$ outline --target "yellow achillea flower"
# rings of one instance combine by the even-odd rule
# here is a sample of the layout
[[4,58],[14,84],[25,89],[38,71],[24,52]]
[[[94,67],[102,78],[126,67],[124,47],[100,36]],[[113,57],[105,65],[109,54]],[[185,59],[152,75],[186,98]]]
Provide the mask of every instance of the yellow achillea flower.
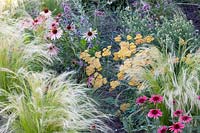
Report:
[[95,69],[93,65],[90,65],[86,67],[86,72],[87,76],[88,76],[92,75],[95,71]]
[[135,40],[142,39],[144,37],[140,34],[136,34],[136,37],[134,38]]
[[132,78],[129,82],[128,84],[131,86],[137,86],[138,84],[138,82],[134,79]]
[[118,54],[119,53],[115,52],[114,53],[113,61],[114,59],[115,61],[119,60]]
[[137,45],[141,44],[145,42],[146,41],[142,39],[139,39],[135,40],[135,42],[136,46]]
[[132,36],[128,35],[127,34],[127,39],[128,41],[132,39]]
[[111,46],[107,46],[109,47],[103,49],[103,50],[102,56],[106,57],[104,56],[110,56],[111,54],[111,50],[110,52]]
[[106,78],[102,78],[104,77],[99,73],[96,72],[94,75],[95,78],[93,82],[93,87],[97,89],[98,88],[99,88],[105,84],[107,83],[107,79]]
[[124,73],[125,72],[121,71],[117,74],[118,80],[123,80],[124,78]]
[[120,85],[120,82],[118,81],[111,81],[110,83],[111,89],[110,87],[109,91],[113,91],[116,87]]
[[179,37],[179,45],[186,45],[187,43],[188,42],[183,39]]
[[90,53],[89,55],[87,50],[83,51],[85,52],[80,53],[80,58],[84,60],[86,60],[90,57]]
[[130,107],[130,103],[124,103],[120,105],[120,109],[123,113],[124,112]]
[[136,45],[134,43],[130,43],[130,47],[129,48],[133,55],[136,51]]
[[118,36],[114,38],[115,42],[121,42],[121,36],[119,34]]
[[132,53],[131,52],[129,48],[130,44],[129,46],[129,42],[122,41],[121,43],[120,41],[120,47],[121,49],[117,52],[118,58],[123,59],[127,57],[130,57]]
[[150,43],[154,40],[153,36],[146,36],[144,39],[146,43]]
[[101,52],[100,50],[99,52],[95,52],[95,56],[98,58],[101,58],[102,57]]

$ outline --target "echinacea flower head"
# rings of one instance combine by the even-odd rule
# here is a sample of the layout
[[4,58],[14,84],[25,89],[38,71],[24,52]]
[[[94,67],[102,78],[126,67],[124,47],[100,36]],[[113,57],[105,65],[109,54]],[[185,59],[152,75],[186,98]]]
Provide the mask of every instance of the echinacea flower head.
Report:
[[166,126],[162,126],[158,128],[157,133],[167,133],[167,129],[168,130]]
[[148,113],[148,117],[152,118],[157,119],[162,116],[162,111],[161,113],[160,109],[151,109]]
[[62,31],[60,28],[52,27],[50,31],[49,36],[51,40],[59,39],[62,35],[63,32]]
[[55,45],[51,43],[52,44],[48,44],[47,46],[47,50],[48,54],[52,56],[56,56],[58,54],[59,50]]
[[180,132],[181,133],[183,128],[184,128],[184,124],[181,123],[181,122],[177,122],[175,123],[169,127],[169,129],[171,132],[178,133]]
[[75,30],[75,26],[72,22],[70,25],[69,23],[66,27],[67,30],[70,31],[74,31]]
[[180,116],[180,121],[184,123],[188,123],[193,119],[191,117],[187,115],[182,115],[184,116]]
[[40,12],[40,15],[46,17],[44,18],[49,18],[50,17],[52,13],[48,8],[44,8],[42,12]]
[[146,102],[148,98],[145,96],[141,96],[140,98],[139,96],[136,100],[136,102],[139,106],[140,105]]
[[199,101],[200,99],[200,95],[196,98],[198,98]]
[[95,38],[96,38],[97,32],[96,30],[92,30],[92,28],[90,28],[89,31],[88,30],[85,34],[84,32],[83,38],[87,41],[89,42]]
[[159,95],[152,95],[150,99],[149,100],[150,102],[156,104],[157,103],[161,103],[163,101],[163,97]]
[[172,114],[176,117],[178,117],[182,115],[183,113],[183,111],[181,110],[177,110]]
[[38,17],[34,19],[32,23],[34,27],[35,26],[36,26],[42,23],[43,19],[40,17]]
[[51,23],[51,28],[58,28],[59,24],[59,23],[55,21]]

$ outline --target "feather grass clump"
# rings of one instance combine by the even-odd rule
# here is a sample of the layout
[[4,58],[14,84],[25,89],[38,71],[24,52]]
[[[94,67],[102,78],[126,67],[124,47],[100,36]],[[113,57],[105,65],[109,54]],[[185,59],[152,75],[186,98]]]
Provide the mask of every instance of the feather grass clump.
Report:
[[9,92],[3,89],[1,89],[0,95],[5,97],[8,99],[4,102],[1,102],[0,107],[0,114],[5,118],[5,123],[0,127],[0,132],[6,132],[4,133],[13,132],[19,133],[23,132],[38,133],[63,132],[88,132],[91,130],[105,132],[112,132],[112,130],[107,127],[102,120],[107,118],[107,116],[97,110],[96,107],[95,102],[86,95],[84,85],[80,85],[73,82],[68,78],[73,73],[64,73],[56,77],[54,74],[46,72],[38,73],[28,72],[23,69],[21,69],[11,77],[14,79],[19,77],[21,85],[17,84],[13,86],[17,90],[21,90],[21,93],[16,93],[15,91]]
[[[21,32],[14,23],[8,23],[4,21],[0,21],[0,41],[1,39],[0,45],[1,49],[0,50],[0,68],[5,68],[11,70],[9,71],[17,72],[21,67],[25,68],[29,70],[36,71],[40,70],[41,71],[44,67],[45,66],[50,65],[53,61],[53,59],[44,48],[44,46],[36,46],[32,44],[26,45],[25,45],[23,41],[23,37],[21,36]],[[9,79],[9,75],[12,73],[9,73],[1,71],[0,74],[0,88],[5,88],[3,89],[10,88],[7,86],[13,86],[11,85],[15,82],[14,81]]]

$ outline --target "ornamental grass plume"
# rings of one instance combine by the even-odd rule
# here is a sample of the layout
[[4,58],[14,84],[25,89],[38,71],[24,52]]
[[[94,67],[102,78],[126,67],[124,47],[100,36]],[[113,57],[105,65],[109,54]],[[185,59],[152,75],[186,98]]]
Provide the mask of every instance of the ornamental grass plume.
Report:
[[53,73],[46,72],[36,73],[32,72],[28,72],[22,68],[10,78],[14,79],[19,78],[21,83],[13,85],[13,88],[17,89],[21,92],[17,93],[15,91],[9,92],[3,89],[0,90],[1,97],[6,97],[6,102],[1,101],[0,108],[1,109],[0,114],[4,119],[4,123],[0,126],[0,132],[7,132],[5,133],[14,132],[40,133],[63,132],[89,132],[90,126],[95,124],[96,126],[95,131],[108,132],[112,132],[112,130],[107,127],[102,120],[108,119],[108,117],[96,109],[96,103],[90,98],[85,93],[87,89],[85,89],[84,85],[80,85],[73,82],[70,78],[71,73],[64,73],[56,77]]
[[[53,58],[49,55],[47,50],[45,50],[43,45],[35,45],[33,44],[37,42],[33,40],[30,44],[26,45],[25,46],[23,36],[21,36],[22,32],[18,28],[15,22],[8,24],[7,21],[4,21],[0,19],[0,49],[0,68],[5,69],[7,69],[15,73],[16,72],[21,68],[25,68],[29,70],[35,71],[39,71],[43,70],[45,66],[53,64],[52,63],[54,58]],[[12,74],[5,71],[0,71],[0,88],[7,89],[14,84],[18,81],[18,79],[14,80],[10,80],[9,77]],[[12,19],[8,21],[11,22]]]

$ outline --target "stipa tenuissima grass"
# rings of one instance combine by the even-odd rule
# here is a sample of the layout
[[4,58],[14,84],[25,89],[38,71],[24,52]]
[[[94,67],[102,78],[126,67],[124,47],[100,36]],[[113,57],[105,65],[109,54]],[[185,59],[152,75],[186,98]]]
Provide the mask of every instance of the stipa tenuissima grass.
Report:
[[0,113],[5,119],[5,123],[0,127],[0,132],[4,133],[13,132],[19,133],[24,132],[39,133],[62,132],[88,132],[91,130],[105,132],[112,132],[112,130],[107,127],[102,120],[104,119],[108,119],[107,116],[97,110],[96,107],[95,102],[87,96],[85,92],[84,85],[80,85],[73,82],[69,78],[72,73],[64,73],[56,77],[54,74],[49,73],[45,72],[39,73],[27,72],[23,69],[19,69],[18,73],[14,74],[13,78],[20,77],[20,84],[13,86],[17,89],[23,91],[20,93],[12,92],[8,92],[2,89],[0,95],[8,98],[6,102],[1,102],[0,107],[1,108]]

